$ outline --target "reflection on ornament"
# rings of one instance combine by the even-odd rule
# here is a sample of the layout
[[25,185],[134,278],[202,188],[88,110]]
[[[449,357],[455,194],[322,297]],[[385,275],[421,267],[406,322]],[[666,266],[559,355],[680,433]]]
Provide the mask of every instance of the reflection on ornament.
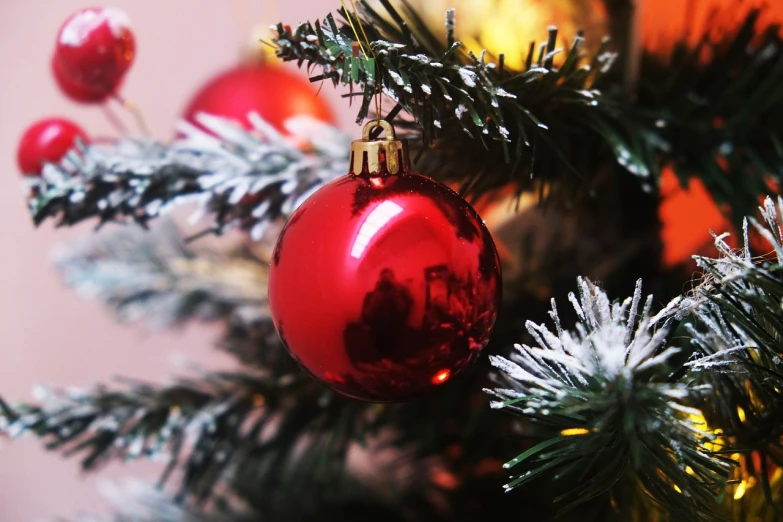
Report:
[[432,379],[433,384],[437,384],[438,385],[443,383],[447,381],[451,375],[451,371],[448,369],[444,369],[435,373]]
[[478,55],[485,48],[493,55],[505,54],[504,62],[507,67],[517,70],[523,69],[530,43],[534,41],[539,42],[546,37],[546,27],[556,25],[562,38],[559,46],[570,44],[580,29],[584,30],[588,36],[586,43],[589,49],[596,49],[607,30],[607,16],[604,4],[601,0],[566,0],[562,1],[538,0],[416,0],[411,3],[423,16],[429,27],[444,34],[443,23],[445,10],[456,7],[456,22],[455,33],[456,39],[463,42],[466,47]]
[[388,224],[391,219],[402,212],[403,208],[391,201],[384,201],[373,210],[369,214],[366,220],[361,226],[358,234],[351,251],[351,256],[355,258],[359,259],[366,248],[370,241],[384,225]]
[[[270,309],[280,337],[296,360],[325,384],[348,396],[378,402],[409,400],[441,385],[474,362],[488,342],[500,305],[501,279],[498,257],[490,234],[470,205],[448,187],[408,170],[409,163],[404,142],[394,139],[370,140],[367,127],[364,140],[353,142],[352,151],[357,169],[318,190],[294,212],[279,237],[270,269],[269,290]],[[389,163],[400,167],[398,174],[389,174]],[[391,163],[392,150],[399,155]]]

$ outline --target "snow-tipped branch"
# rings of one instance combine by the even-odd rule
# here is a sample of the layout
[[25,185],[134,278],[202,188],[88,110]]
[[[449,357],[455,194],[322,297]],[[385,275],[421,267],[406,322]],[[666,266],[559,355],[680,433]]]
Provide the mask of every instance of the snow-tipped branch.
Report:
[[135,222],[144,226],[178,205],[190,202],[199,204],[201,214],[208,214],[211,222],[208,229],[216,234],[233,227],[250,230],[254,238],[260,238],[275,220],[286,217],[305,199],[323,184],[347,172],[348,138],[328,125],[300,116],[287,122],[294,139],[285,138],[252,112],[248,117],[254,131],[246,131],[229,121],[205,114],[198,115],[198,121],[208,132],[184,122],[178,128],[183,135],[170,144],[126,138],[108,145],[98,144],[77,147],[58,165],[46,165],[41,177],[27,177],[30,195],[29,205],[36,225],[50,218],[62,226],[69,226],[90,219],[97,219],[99,225],[111,222]]
[[505,487],[511,489],[535,480],[545,480],[553,476],[573,487],[560,496],[565,510],[601,495],[611,494],[613,498],[623,498],[622,489],[635,484],[656,503],[661,510],[684,520],[716,520],[717,499],[725,489],[732,463],[708,449],[716,436],[708,429],[702,412],[691,405],[696,391],[687,381],[671,379],[678,348],[669,346],[670,322],[680,301],[674,300],[656,315],[652,314],[652,295],[642,302],[640,280],[632,298],[612,303],[605,292],[588,281],[579,279],[579,296],[571,294],[569,298],[579,319],[574,330],[568,330],[562,325],[554,301],[551,313],[554,329],[528,322],[528,330],[538,346],[516,345],[517,351],[511,358],[493,357],[491,362],[502,371],[503,384],[488,392],[499,398],[492,407],[505,409],[539,424],[549,437],[505,464],[506,468],[521,469]]
[[107,230],[63,247],[55,258],[55,263],[66,283],[81,295],[97,299],[113,311],[121,322],[144,320],[159,328],[172,327],[193,319],[218,320],[233,317],[255,317],[266,312],[266,279],[267,267],[263,260],[238,252],[234,255],[201,249],[197,250],[188,246],[181,232],[170,220],[159,221],[150,231],[134,225]]

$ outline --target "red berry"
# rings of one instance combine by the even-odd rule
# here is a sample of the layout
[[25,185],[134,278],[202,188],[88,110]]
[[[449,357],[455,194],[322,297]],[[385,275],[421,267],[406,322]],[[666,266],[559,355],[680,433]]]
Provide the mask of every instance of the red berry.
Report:
[[86,133],[76,124],[68,120],[60,118],[46,118],[35,123],[27,129],[20,140],[17,152],[17,159],[19,167],[22,173],[28,175],[40,175],[45,163],[58,163],[74,145],[77,137],[87,144],[88,140]]
[[115,92],[133,60],[135,52],[135,41],[127,16],[120,10],[109,8],[86,8],[75,13],[65,21],[58,33],[54,57],[53,71],[62,90],[69,96],[80,101],[102,101],[111,93]]
[[101,103],[111,96],[112,91],[93,85],[82,84],[74,81],[63,72],[60,62],[53,57],[51,63],[52,71],[57,84],[63,93],[72,100],[79,103]]

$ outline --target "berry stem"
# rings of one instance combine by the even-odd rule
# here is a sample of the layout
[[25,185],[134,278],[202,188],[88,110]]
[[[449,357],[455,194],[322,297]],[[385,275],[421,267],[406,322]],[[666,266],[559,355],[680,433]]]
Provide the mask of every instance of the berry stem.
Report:
[[148,127],[141,111],[134,103],[115,92],[112,96],[123,108],[130,112],[136,121],[139,130],[144,137],[150,137],[152,134]]

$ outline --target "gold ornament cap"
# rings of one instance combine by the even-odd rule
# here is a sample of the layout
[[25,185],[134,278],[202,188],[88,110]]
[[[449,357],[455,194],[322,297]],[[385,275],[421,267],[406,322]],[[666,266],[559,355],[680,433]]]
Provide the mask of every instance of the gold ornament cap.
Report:
[[[410,163],[407,140],[397,138],[393,126],[385,120],[374,120],[369,122],[364,126],[362,139],[353,141],[351,145],[350,173],[356,175],[364,174],[375,175],[393,175],[410,170]],[[386,133],[386,137],[374,139],[370,137],[372,130],[380,126]]]

